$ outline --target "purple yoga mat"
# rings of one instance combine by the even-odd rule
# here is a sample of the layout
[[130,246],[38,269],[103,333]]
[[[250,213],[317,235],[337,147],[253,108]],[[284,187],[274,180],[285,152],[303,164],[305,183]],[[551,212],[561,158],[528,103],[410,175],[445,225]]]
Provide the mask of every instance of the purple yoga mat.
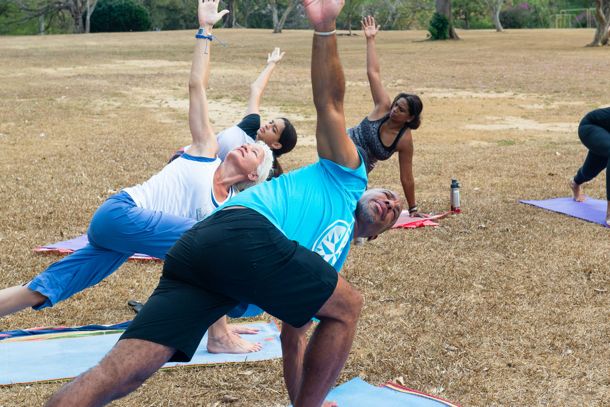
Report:
[[520,202],[538,207],[555,212],[565,214],[569,216],[606,226],[606,220],[607,201],[589,198],[588,198],[583,202],[576,202],[572,197],[567,197],[565,198],[557,198],[545,200],[521,200]]
[[[39,246],[34,249],[35,252],[41,252],[63,254],[69,254],[75,251],[84,247],[88,244],[88,240],[86,235],[82,235],[72,239],[51,244],[43,246]],[[159,260],[157,258],[143,254],[137,253],[130,257],[130,260]]]

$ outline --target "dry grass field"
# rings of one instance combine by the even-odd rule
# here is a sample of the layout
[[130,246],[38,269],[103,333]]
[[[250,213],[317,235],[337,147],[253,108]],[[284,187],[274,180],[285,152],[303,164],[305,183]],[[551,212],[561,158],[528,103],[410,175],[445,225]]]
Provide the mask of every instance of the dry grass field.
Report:
[[[448,210],[450,178],[460,179],[464,213],[441,221],[441,227],[389,232],[375,241],[353,248],[342,273],[364,294],[366,301],[351,355],[339,379],[340,383],[359,375],[374,385],[402,375],[406,385],[470,406],[610,406],[610,230],[595,225],[519,204],[517,200],[568,196],[567,181],[579,167],[586,153],[575,132],[582,115],[609,102],[608,49],[584,48],[594,33],[589,30],[522,30],[499,34],[489,31],[463,32],[460,42],[425,42],[425,32],[382,32],[378,40],[385,83],[392,94],[403,89],[419,93],[424,101],[424,123],[415,133],[414,167],[419,207],[427,211]],[[2,287],[25,282],[57,258],[32,254],[34,247],[83,234],[94,210],[113,192],[143,181],[160,169],[171,153],[191,139],[186,119],[188,74],[193,43],[193,31],[0,38],[0,283]],[[273,45],[288,51],[274,75],[264,97],[263,119],[284,115],[293,118],[301,137],[296,150],[281,161],[288,170],[313,161],[315,117],[309,78],[311,32],[299,31],[275,35],[263,30],[216,30],[226,46],[214,45],[209,94],[215,128],[219,130],[238,121],[244,113],[249,82],[255,78]],[[260,363],[173,369],[158,373],[135,393],[113,404],[119,406],[287,406],[280,361]],[[131,298],[147,299],[159,276],[160,264],[128,264],[101,284],[43,312],[26,311],[0,319],[0,330],[40,326],[119,322],[134,317],[125,302]],[[347,78],[346,113],[348,125],[355,125],[372,107],[366,80],[363,36],[340,37],[339,44]],[[0,387],[0,406],[41,405],[62,383]],[[401,192],[395,158],[380,164],[369,180],[372,186],[387,186]],[[604,197],[604,175],[585,188],[590,197]]]

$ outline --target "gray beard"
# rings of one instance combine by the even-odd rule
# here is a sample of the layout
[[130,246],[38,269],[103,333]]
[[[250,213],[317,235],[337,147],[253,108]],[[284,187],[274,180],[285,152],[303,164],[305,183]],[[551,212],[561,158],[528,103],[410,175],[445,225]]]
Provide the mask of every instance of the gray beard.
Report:
[[367,207],[359,201],[358,201],[355,213],[356,215],[356,219],[370,224],[374,223],[375,220],[373,215],[370,210],[371,209]]

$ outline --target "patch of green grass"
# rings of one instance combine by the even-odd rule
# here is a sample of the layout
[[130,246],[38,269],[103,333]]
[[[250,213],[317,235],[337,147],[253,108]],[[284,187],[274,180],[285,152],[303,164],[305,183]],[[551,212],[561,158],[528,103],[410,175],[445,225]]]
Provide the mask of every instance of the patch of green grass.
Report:
[[503,139],[497,141],[498,146],[512,146],[517,144],[515,140],[507,139]]

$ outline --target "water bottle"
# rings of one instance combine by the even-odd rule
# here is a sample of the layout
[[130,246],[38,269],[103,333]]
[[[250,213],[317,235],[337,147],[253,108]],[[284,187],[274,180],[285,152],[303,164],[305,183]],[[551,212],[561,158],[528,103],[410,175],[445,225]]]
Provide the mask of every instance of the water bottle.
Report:
[[459,183],[456,179],[452,179],[451,184],[451,193],[450,197],[451,207],[451,211],[454,213],[459,213],[461,212],[460,205],[460,187]]

